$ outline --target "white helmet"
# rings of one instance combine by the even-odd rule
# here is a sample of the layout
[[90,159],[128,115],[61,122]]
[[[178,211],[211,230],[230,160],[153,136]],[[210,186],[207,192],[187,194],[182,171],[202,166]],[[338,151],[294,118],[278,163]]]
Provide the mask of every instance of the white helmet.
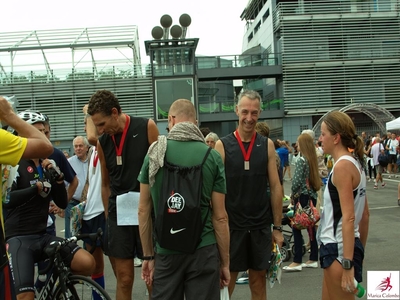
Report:
[[36,111],[28,110],[26,110],[19,113],[18,112],[18,116],[25,121],[30,124],[43,123],[45,123],[45,118],[40,112]]

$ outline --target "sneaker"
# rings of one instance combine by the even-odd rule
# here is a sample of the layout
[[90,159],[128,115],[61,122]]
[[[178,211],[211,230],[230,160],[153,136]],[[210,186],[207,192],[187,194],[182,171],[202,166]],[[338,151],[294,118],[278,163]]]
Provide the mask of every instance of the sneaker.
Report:
[[236,280],[236,284],[247,284],[249,283],[249,279],[248,274],[247,272],[243,272],[241,276]]
[[391,175],[390,176],[389,174],[388,179],[391,179]]
[[134,266],[137,267],[141,267],[142,265],[142,260],[137,257],[135,257],[134,260]]
[[374,189],[378,189],[378,185],[376,183],[374,186]]
[[399,178],[399,175],[395,175],[395,178]]
[[386,183],[382,183],[382,187],[383,189],[386,185]]
[[371,178],[369,178],[368,181],[369,183],[371,180]]

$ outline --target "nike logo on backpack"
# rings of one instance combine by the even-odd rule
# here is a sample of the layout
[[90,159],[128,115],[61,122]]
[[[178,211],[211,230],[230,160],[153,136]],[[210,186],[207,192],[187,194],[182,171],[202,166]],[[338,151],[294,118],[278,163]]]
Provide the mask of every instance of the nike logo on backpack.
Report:
[[186,229],[187,228],[183,228],[176,230],[175,231],[172,227],[170,230],[171,235],[172,234],[175,234],[180,232]]

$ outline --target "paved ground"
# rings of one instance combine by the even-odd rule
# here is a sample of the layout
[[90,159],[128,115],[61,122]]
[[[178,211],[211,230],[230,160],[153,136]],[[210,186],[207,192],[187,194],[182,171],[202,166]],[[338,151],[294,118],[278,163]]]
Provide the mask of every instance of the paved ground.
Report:
[[[397,204],[397,186],[400,181],[397,177],[396,179],[386,179],[387,186],[383,189],[373,190],[373,182],[368,183],[367,192],[371,215],[370,220],[370,225],[369,236],[365,254],[364,269],[363,273],[364,279],[363,285],[366,287],[366,271],[377,270],[383,271],[396,270],[400,269],[399,247],[400,233],[399,229],[400,213],[400,208]],[[282,283],[268,289],[268,299],[291,299],[295,298],[298,300],[320,299],[322,282],[322,269],[303,269],[303,271],[294,273],[284,273],[282,276]],[[139,300],[149,299],[146,295],[145,284],[140,278],[140,274],[141,268],[135,268],[135,279],[132,299]],[[115,300],[115,278],[107,258],[106,260],[106,288],[111,297]],[[250,299],[250,293],[248,285],[237,285],[231,300],[245,300]],[[64,226],[63,219],[57,218],[57,230],[62,235],[61,231]],[[290,194],[290,181],[285,181],[284,185],[286,194]],[[305,262],[308,259],[307,254],[303,257]],[[285,265],[290,264],[290,261],[283,264]]]

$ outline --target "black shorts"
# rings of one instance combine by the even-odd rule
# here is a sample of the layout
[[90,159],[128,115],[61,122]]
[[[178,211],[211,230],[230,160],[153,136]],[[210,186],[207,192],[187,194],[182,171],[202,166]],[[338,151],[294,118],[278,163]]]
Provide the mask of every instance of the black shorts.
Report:
[[142,247],[141,245],[139,231],[139,226],[118,226],[117,223],[116,210],[112,211],[109,211],[108,217],[106,221],[106,228],[104,238],[104,253],[108,256],[117,258],[128,259],[132,259],[136,256],[142,259],[143,255]]
[[[342,257],[339,257],[338,244],[336,243],[331,243],[327,244],[320,244],[320,262],[321,268],[328,268],[336,260],[338,260],[340,264]],[[353,259],[354,263],[354,277],[358,282],[362,282],[362,265],[364,257],[364,248],[359,238],[355,239]]]
[[238,272],[250,269],[258,271],[269,269],[269,263],[272,247],[272,233],[270,227],[258,230],[230,230],[230,270],[233,272]]
[[[13,237],[7,240],[8,250],[10,261],[10,266],[13,274],[16,294],[22,293],[23,292],[34,291],[34,267],[35,263],[46,260],[48,258],[43,249],[54,241],[61,241],[64,239],[46,234],[44,235],[35,235],[19,236]],[[70,266],[72,260],[75,253],[81,248],[75,243],[70,243],[61,249],[61,255],[66,265]]]
[[170,255],[156,254],[155,259],[155,268],[152,295],[153,300],[166,300],[185,299],[189,300],[193,299],[200,300],[220,300],[220,290],[219,286],[220,278],[220,264],[219,253],[216,244],[214,244],[197,249],[194,254],[172,254]]
[[[105,219],[105,215],[103,211],[102,213],[95,217],[87,221],[83,220],[82,223],[81,233],[84,234],[89,233],[93,233],[97,232],[99,228],[103,231],[103,236],[104,238],[106,220]],[[90,245],[94,245],[93,244],[92,240],[88,238],[89,239],[83,239],[84,242]],[[100,240],[98,240],[96,246],[103,246],[103,238]]]
[[389,159],[389,164],[396,164],[397,162],[397,155],[395,154],[390,154],[388,155]]

